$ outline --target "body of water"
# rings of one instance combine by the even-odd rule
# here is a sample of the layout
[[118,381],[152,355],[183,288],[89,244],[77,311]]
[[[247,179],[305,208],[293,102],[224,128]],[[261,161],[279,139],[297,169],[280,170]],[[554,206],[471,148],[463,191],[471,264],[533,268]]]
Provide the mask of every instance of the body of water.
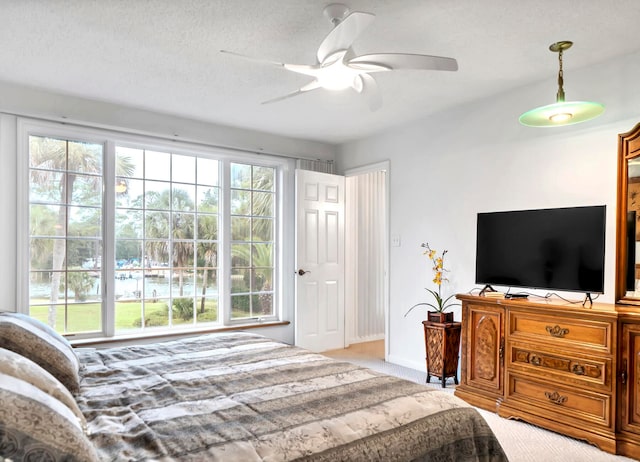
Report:
[[[170,297],[168,296],[178,297],[180,292],[179,283],[177,279],[171,280],[167,278],[143,278],[139,275],[133,273],[130,278],[127,274],[124,278],[116,278],[115,283],[115,294],[116,300],[126,300],[139,299],[143,297],[147,299],[154,298],[160,298],[165,299]],[[30,298],[49,299],[50,295],[50,284],[47,282],[32,282],[30,285]],[[192,278],[185,277],[183,284],[183,296],[187,297],[195,295],[196,286],[194,284]],[[96,299],[96,295],[99,295],[100,279],[96,278],[93,289],[87,295],[87,300]],[[208,296],[217,295],[217,288],[209,287],[206,294]],[[199,296],[201,294],[202,286],[201,285],[197,288]],[[62,301],[65,294],[61,291],[59,295]]]

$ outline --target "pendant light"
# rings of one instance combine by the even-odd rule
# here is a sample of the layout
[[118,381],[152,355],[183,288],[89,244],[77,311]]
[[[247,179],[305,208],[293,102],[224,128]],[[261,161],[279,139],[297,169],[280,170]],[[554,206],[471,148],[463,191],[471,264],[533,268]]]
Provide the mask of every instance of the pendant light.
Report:
[[604,111],[604,107],[601,103],[581,101],[572,101],[566,102],[563,86],[563,52],[571,47],[574,42],[568,41],[560,41],[549,46],[550,51],[558,53],[559,59],[558,88],[556,103],[536,108],[526,112],[520,116],[519,120],[521,124],[534,127],[551,127],[569,125],[586,121],[594,118],[600,115]]

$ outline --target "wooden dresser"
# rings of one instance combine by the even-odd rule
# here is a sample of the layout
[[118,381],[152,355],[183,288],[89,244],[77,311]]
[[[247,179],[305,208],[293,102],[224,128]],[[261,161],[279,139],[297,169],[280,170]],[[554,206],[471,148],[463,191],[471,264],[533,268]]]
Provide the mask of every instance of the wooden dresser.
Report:
[[[476,406],[496,412],[503,417],[521,419],[551,430],[590,442],[609,453],[622,453],[636,458],[640,456],[640,398],[635,384],[640,378],[632,373],[635,366],[640,373],[640,366],[635,359],[640,351],[640,319],[618,313],[614,305],[595,304],[591,307],[542,301],[496,299],[458,294],[462,304],[461,382],[455,392],[457,396]],[[622,355],[627,363],[619,367]],[[623,338],[619,343],[620,331]]]

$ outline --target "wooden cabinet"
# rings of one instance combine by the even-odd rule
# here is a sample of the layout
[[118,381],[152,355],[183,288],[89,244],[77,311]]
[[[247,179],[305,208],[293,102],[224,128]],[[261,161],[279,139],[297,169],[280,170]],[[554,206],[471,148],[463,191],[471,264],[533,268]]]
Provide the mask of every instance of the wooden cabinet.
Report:
[[640,460],[640,318],[625,317],[620,321],[621,333],[618,380],[618,452]]
[[516,417],[574,437],[584,439],[609,452],[616,453],[615,434],[613,372],[615,361],[617,315],[613,307],[587,308],[572,308],[545,304],[534,306],[522,303],[507,307],[505,398],[498,410],[499,415],[510,418]]
[[[462,305],[462,382],[454,394],[474,405],[495,412],[506,418],[518,418],[563,434],[586,440],[611,453],[617,452],[616,417],[616,388],[618,313],[613,305],[595,304],[590,308],[574,305],[524,300],[495,299],[459,294]],[[640,351],[640,323],[636,348]],[[640,425],[632,430],[640,436]],[[640,424],[640,413],[635,421]]]
[[504,327],[505,309],[497,304],[469,302],[463,301],[462,310],[462,345],[461,384],[456,390],[456,395],[476,406],[490,410],[495,411],[498,402],[502,400],[504,396],[503,377],[504,373]]

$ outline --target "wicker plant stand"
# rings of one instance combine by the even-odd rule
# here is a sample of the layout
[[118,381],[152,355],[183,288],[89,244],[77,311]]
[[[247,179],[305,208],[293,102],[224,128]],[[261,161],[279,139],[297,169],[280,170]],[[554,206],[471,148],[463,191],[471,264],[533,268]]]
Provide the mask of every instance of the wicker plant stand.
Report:
[[434,313],[428,312],[428,320],[422,322],[424,328],[426,355],[427,383],[430,382],[431,376],[437,377],[441,380],[443,389],[446,386],[446,379],[453,376],[456,386],[458,383],[458,366],[461,330],[461,322],[453,322],[453,313]]

